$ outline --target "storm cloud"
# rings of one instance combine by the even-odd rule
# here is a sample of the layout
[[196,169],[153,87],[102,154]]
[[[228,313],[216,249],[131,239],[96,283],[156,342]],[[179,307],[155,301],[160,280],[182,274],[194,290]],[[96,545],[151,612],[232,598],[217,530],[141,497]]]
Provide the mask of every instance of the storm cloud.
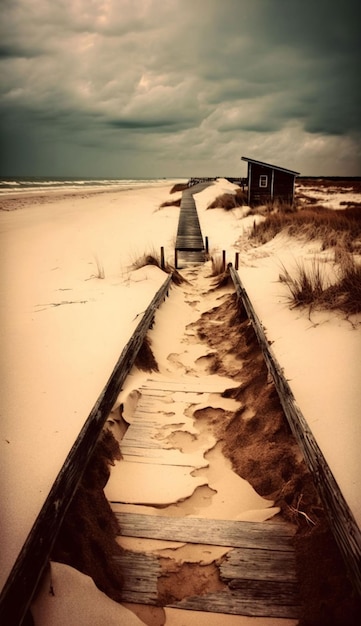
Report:
[[360,5],[359,1],[303,0],[126,0],[3,0],[0,56],[1,78],[1,101],[2,175],[36,175],[134,177],[210,175],[237,175],[241,173],[240,155],[276,163],[305,174],[361,175],[360,60]]

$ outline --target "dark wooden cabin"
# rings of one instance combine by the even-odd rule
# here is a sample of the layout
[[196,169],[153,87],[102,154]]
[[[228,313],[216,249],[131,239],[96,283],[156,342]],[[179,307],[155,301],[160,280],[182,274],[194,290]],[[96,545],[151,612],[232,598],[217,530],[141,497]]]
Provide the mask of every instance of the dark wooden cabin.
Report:
[[295,179],[300,173],[274,165],[269,164],[246,157],[241,158],[248,163],[248,206],[255,206],[263,204],[272,203],[276,200],[289,204],[293,204],[294,195]]

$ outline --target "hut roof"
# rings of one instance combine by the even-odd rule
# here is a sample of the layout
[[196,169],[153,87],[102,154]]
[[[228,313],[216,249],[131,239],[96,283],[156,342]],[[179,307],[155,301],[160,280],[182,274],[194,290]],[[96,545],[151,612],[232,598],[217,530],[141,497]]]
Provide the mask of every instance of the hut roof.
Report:
[[246,157],[242,156],[241,159],[247,162],[253,163],[254,164],[263,166],[268,167],[272,169],[278,170],[296,176],[297,176],[301,173],[291,170],[275,165],[274,165],[260,161]]

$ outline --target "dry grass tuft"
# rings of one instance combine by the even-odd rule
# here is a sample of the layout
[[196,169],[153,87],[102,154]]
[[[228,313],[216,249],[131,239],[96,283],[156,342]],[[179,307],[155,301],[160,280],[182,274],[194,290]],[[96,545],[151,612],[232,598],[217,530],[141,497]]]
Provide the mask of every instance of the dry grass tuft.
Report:
[[344,248],[351,252],[361,247],[361,211],[357,208],[349,208],[342,210],[334,210],[319,206],[313,206],[292,213],[282,212],[270,213],[262,223],[255,224],[250,237],[263,244],[271,240],[280,232],[284,232],[291,236],[300,236],[309,241],[319,239],[321,240],[323,249],[334,247],[340,243],[341,237]]
[[211,272],[210,277],[215,277],[220,275],[224,273],[225,269],[222,256],[216,256],[218,257],[211,256]]
[[237,189],[235,194],[230,193],[226,193],[222,195],[217,197],[212,203],[208,205],[207,209],[222,208],[227,211],[234,209],[234,208],[247,205],[247,194],[241,189]]
[[306,268],[302,262],[297,262],[295,276],[292,276],[286,268],[282,266],[283,271],[279,277],[280,282],[286,284],[290,293],[289,299],[293,308],[304,305],[310,305],[318,301],[327,287],[325,277],[321,266],[315,259],[312,263],[311,268]]
[[340,280],[335,284],[330,286],[323,294],[320,303],[330,309],[339,309],[350,315],[361,313],[361,266],[354,261],[342,268]]
[[307,269],[302,263],[297,264],[295,276],[291,276],[287,269],[283,267],[283,273],[279,276],[280,281],[286,284],[290,293],[289,299],[292,307],[304,306],[306,305],[331,310],[342,310],[347,316],[355,314],[361,313],[361,265],[357,263],[350,253],[348,256],[343,255],[343,259],[339,267],[340,277],[334,284],[330,284],[326,279],[323,273],[321,264],[314,261],[311,267]]
[[172,275],[172,282],[177,285],[183,284],[187,280],[171,265],[166,262],[163,268],[161,266],[161,261],[160,256],[157,252],[153,251],[150,253],[146,253],[139,257],[133,262],[131,267],[133,270],[137,270],[148,265],[153,265],[160,268],[167,273]]
[[94,255],[94,259],[97,270],[95,274],[92,275],[92,278],[104,279],[105,277],[105,272],[103,264],[100,260],[97,255]]
[[222,257],[218,256],[217,258],[211,257],[212,270],[210,276],[210,277],[214,278],[213,285],[213,289],[219,289],[227,286],[232,283],[230,272],[228,267],[224,268],[223,261]]

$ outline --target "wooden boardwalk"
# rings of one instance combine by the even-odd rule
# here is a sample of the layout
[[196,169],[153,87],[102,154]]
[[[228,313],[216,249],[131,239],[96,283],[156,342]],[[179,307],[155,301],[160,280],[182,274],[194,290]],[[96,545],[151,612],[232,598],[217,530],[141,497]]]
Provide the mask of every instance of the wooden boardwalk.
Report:
[[[219,582],[217,589],[200,591],[197,587],[197,580],[201,575],[202,565],[191,559],[194,568],[200,568],[194,575],[195,584],[194,591],[183,596],[177,577],[183,565],[169,557],[165,558],[138,545],[136,551],[127,548],[119,559],[126,575],[122,596],[122,601],[144,604],[236,615],[297,619],[299,612],[299,603],[294,550],[292,545],[293,529],[282,521],[251,522],[193,517],[179,517],[118,511],[114,502],[114,507],[119,523],[121,536],[166,541],[171,547],[176,542],[189,545],[194,552],[202,545],[224,547],[223,557],[214,560],[211,565]],[[162,476],[175,476],[170,482],[175,486],[177,472],[194,472],[195,455],[172,449],[159,434],[166,424],[181,427],[179,420],[185,406],[194,402],[205,402],[209,393],[222,393],[225,383],[219,381],[219,388],[201,379],[177,380],[148,379],[140,389],[141,395],[121,445],[123,458],[120,474],[122,481],[120,502],[132,502],[128,498],[134,489],[136,480],[144,480],[152,492],[152,482],[162,481]],[[169,501],[165,493],[164,505],[174,503],[174,491],[172,487]],[[169,591],[172,586],[172,576],[173,584],[182,597],[173,596]],[[127,487],[127,464],[134,483]],[[174,402],[164,402],[164,412],[159,410],[160,404],[171,397]],[[178,412],[177,404],[183,405]],[[150,495],[149,505],[154,496]]]
[[209,183],[200,183],[182,192],[182,196],[175,249],[175,267],[178,268],[180,260],[184,264],[193,263],[203,263],[205,260],[205,248],[197,211],[194,199],[193,194],[201,191],[207,187]]

